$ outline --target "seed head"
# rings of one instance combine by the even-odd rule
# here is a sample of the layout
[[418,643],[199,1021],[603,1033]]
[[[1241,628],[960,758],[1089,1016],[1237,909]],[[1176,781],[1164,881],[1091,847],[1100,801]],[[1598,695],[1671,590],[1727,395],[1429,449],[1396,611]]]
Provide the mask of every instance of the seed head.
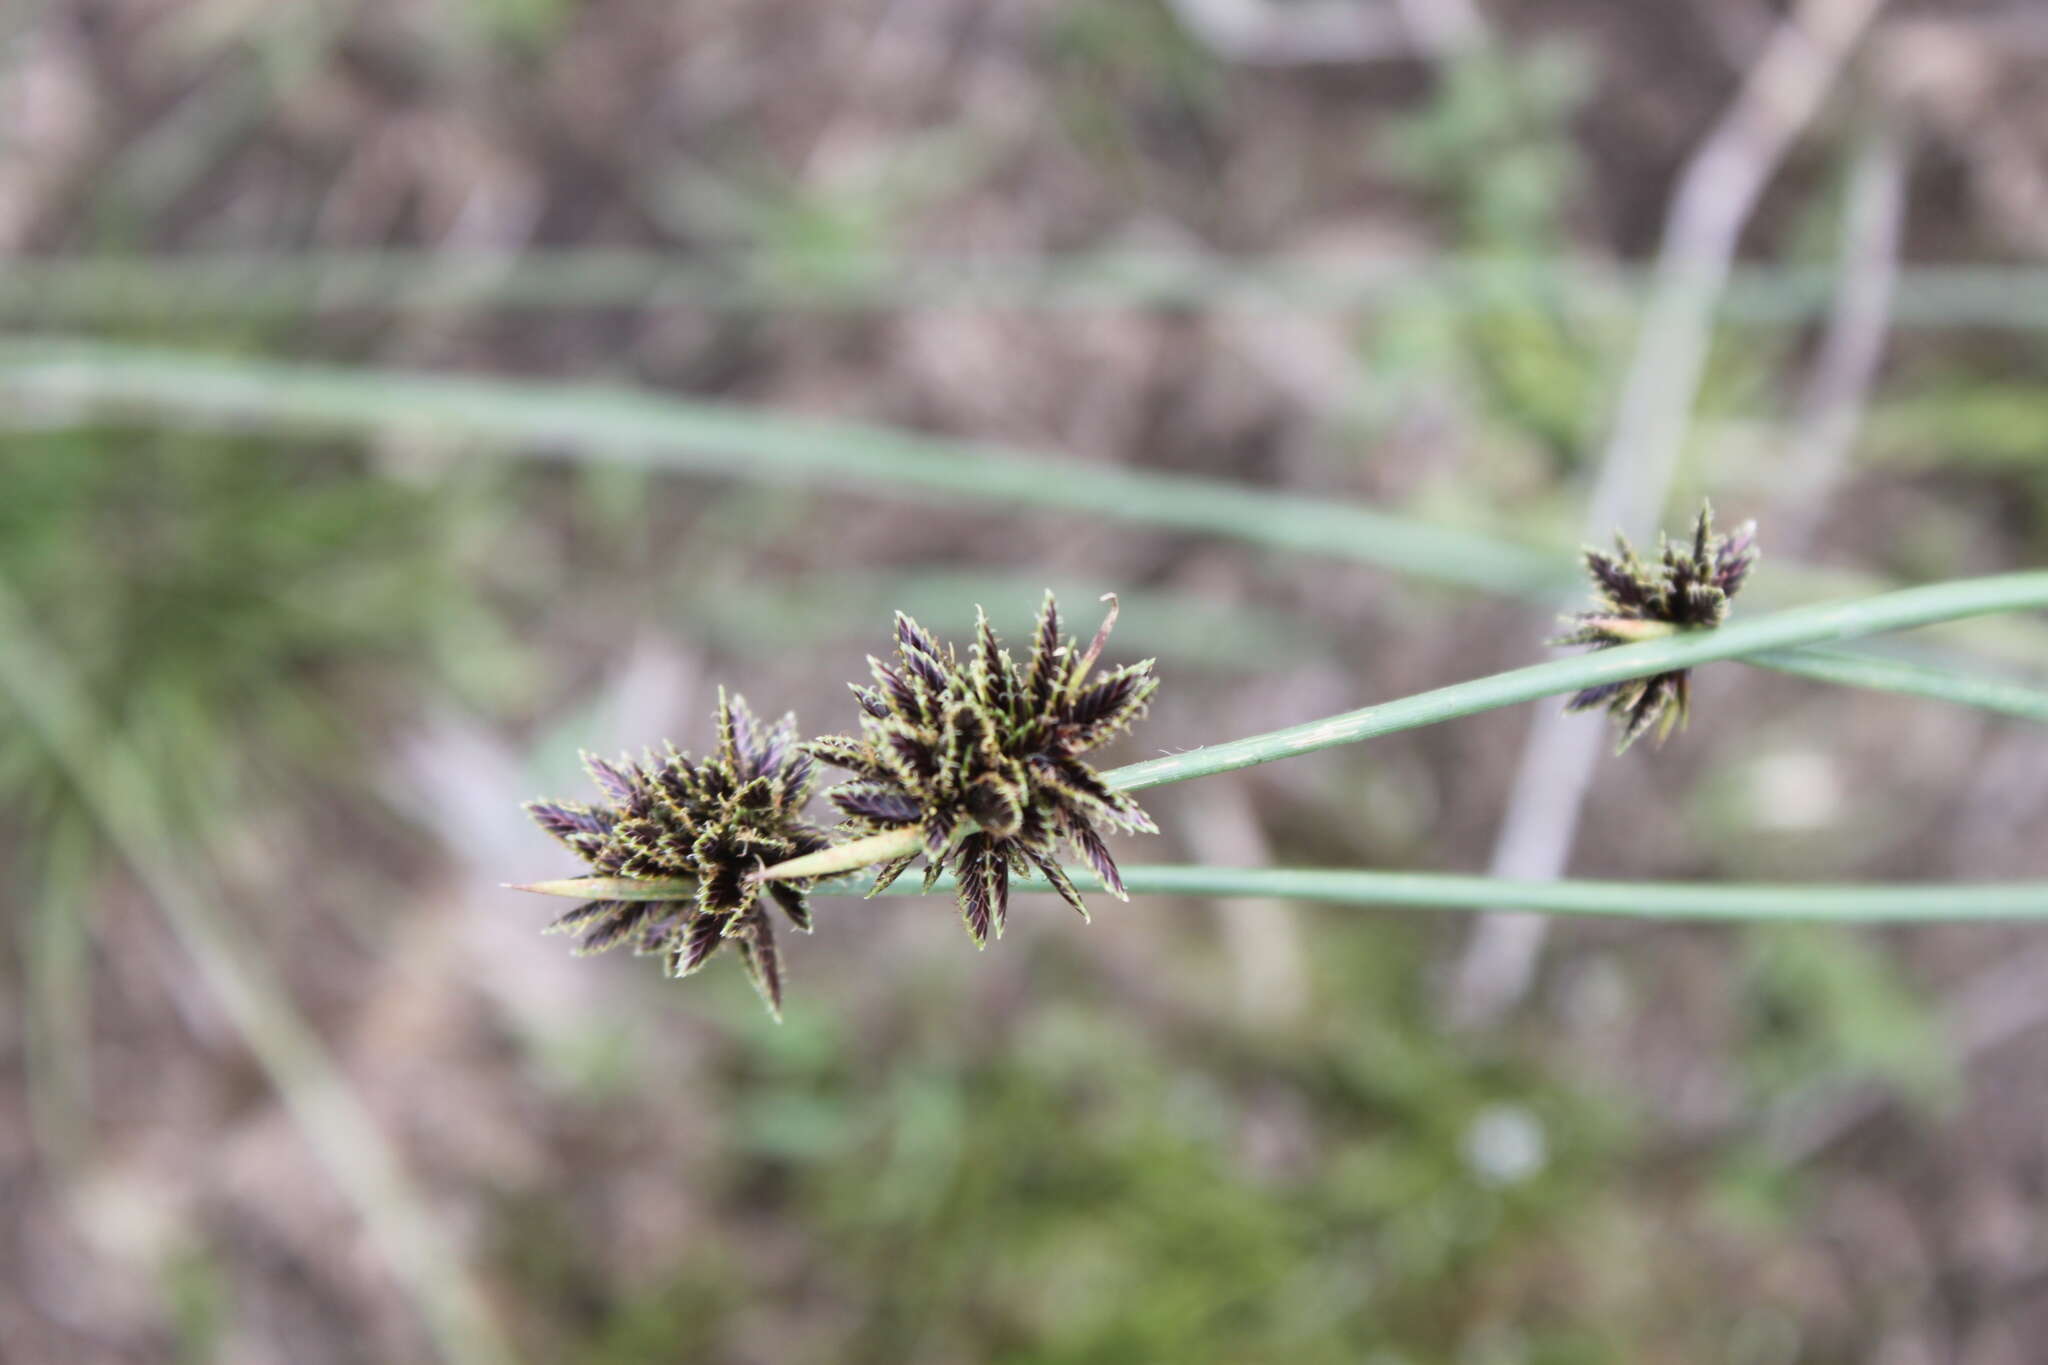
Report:
[[[1025,661],[1015,662],[983,615],[965,661],[905,615],[897,615],[895,660],[869,659],[875,685],[852,687],[862,710],[860,736],[825,737],[804,746],[816,757],[855,775],[828,794],[856,835],[914,826],[922,831],[928,886],[948,864],[958,876],[958,899],[968,931],[979,946],[1004,927],[1010,873],[1036,869],[1085,919],[1087,910],[1055,856],[1062,836],[1118,898],[1128,898],[1098,826],[1155,833],[1157,828],[1130,795],[1111,788],[1079,757],[1117,735],[1143,714],[1157,684],[1151,660],[1112,670],[1090,683],[1089,675],[1116,618],[1115,602],[1087,651],[1062,634],[1055,600],[1047,593]],[[877,892],[899,876],[919,855],[914,851],[879,868]]]
[[[749,874],[759,867],[820,850],[830,843],[826,833],[799,818],[814,783],[814,760],[798,746],[793,715],[764,730],[742,698],[720,692],[717,752],[699,763],[670,745],[637,764],[625,758],[615,764],[586,753],[584,763],[604,798],[592,804],[535,801],[525,807],[534,819],[603,876],[696,879],[695,899],[661,900],[594,899],[571,910],[549,925],[549,932],[581,932],[578,953],[592,953],[631,942],[637,955],[660,954],[669,975],[681,977],[699,970],[727,940],[735,942],[755,987],[778,1018],[784,981],[772,927]],[[810,882],[776,882],[764,888],[799,931],[810,932],[811,920],[804,893]]]
[[[1584,555],[1600,600],[1599,609],[1566,618],[1573,629],[1552,644],[1587,645],[1598,650],[1683,631],[1714,629],[1726,619],[1730,602],[1758,557],[1755,522],[1747,522],[1725,537],[1713,534],[1711,506],[1703,506],[1690,541],[1673,542],[1661,536],[1658,562],[1641,561],[1625,536],[1617,535],[1614,555],[1588,548]],[[1688,669],[1586,688],[1570,698],[1566,710],[1575,712],[1603,705],[1620,725],[1619,753],[1654,726],[1659,742],[1687,719],[1690,705]]]

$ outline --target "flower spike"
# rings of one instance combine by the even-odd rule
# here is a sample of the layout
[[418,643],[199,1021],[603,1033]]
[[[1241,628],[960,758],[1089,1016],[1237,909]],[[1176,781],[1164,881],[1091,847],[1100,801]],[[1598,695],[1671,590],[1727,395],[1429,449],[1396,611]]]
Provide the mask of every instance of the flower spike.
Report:
[[[1598,650],[1689,631],[1716,629],[1727,617],[1730,603],[1757,559],[1755,522],[1747,522],[1725,537],[1713,534],[1711,506],[1703,507],[1689,541],[1674,543],[1660,536],[1660,559],[1652,564],[1641,560],[1625,536],[1617,535],[1615,554],[1588,548],[1584,557],[1600,601],[1599,609],[1565,618],[1573,630],[1550,642],[1559,645],[1586,645]],[[1682,669],[1581,690],[1568,701],[1566,709],[1573,712],[1604,706],[1620,726],[1617,754],[1654,727],[1660,743],[1687,720],[1690,707],[1690,671]]]
[[978,946],[1003,932],[1011,873],[1038,873],[1085,918],[1086,907],[1054,855],[1062,837],[1120,899],[1127,897],[1097,826],[1151,833],[1157,829],[1131,796],[1108,786],[1079,756],[1109,741],[1143,715],[1157,684],[1150,659],[1089,678],[1117,614],[1113,595],[1105,621],[1085,654],[1063,633],[1054,597],[1046,594],[1026,659],[1017,661],[982,614],[965,658],[905,616],[897,616],[895,661],[870,660],[875,687],[855,689],[862,708],[860,736],[829,736],[804,746],[818,760],[849,770],[854,778],[828,792],[855,837],[904,831],[910,852],[892,857],[878,870],[877,892],[923,853],[930,878],[949,866],[956,873],[962,918]]
[[733,941],[763,1002],[779,1019],[784,975],[770,920],[759,902],[764,891],[799,931],[811,931],[806,879],[759,888],[749,875],[761,866],[820,851],[831,843],[826,833],[799,818],[815,784],[814,757],[797,743],[793,715],[764,728],[740,697],[720,692],[716,753],[699,762],[669,746],[661,755],[614,763],[586,754],[585,765],[605,799],[595,804],[536,801],[525,807],[536,822],[591,866],[596,878],[673,879],[695,888],[692,898],[668,900],[594,899],[560,916],[547,931],[581,933],[578,953],[593,953],[630,942],[636,954],[660,955],[669,975],[683,977],[700,969],[729,940]]

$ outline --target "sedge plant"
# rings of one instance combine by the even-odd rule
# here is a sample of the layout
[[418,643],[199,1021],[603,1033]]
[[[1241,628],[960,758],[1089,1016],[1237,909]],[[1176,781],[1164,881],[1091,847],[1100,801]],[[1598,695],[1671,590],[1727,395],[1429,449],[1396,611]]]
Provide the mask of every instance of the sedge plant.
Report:
[[[1115,602],[1087,648],[1063,633],[1057,604],[1048,593],[1026,650],[1014,656],[984,616],[964,653],[898,614],[891,660],[870,658],[871,682],[852,685],[858,731],[797,742],[793,717],[764,732],[741,703],[721,701],[718,753],[699,765],[672,749],[639,765],[590,762],[602,803],[532,802],[532,815],[590,865],[589,874],[521,888],[583,900],[555,925],[584,931],[586,949],[630,942],[685,976],[731,937],[771,1010],[780,1012],[782,974],[761,897],[807,930],[811,894],[879,894],[922,857],[925,890],[949,889],[977,946],[1002,933],[1013,876],[1057,894],[1086,916],[1081,891],[1254,895],[1467,909],[1512,904],[1543,911],[1666,916],[1875,920],[2048,916],[2048,884],[1959,887],[1757,886],[1576,882],[1526,883],[1442,873],[1116,866],[1101,831],[1155,832],[1133,792],[1232,771],[1550,696],[1566,696],[1568,710],[1606,709],[1616,722],[1621,751],[1647,732],[1664,739],[1687,717],[1690,669],[1719,660],[1794,661],[1785,670],[1826,681],[1857,669],[1809,646],[1988,614],[2048,608],[2048,571],[1961,580],[1730,621],[1730,604],[1757,558],[1754,526],[1718,536],[1705,509],[1688,535],[1645,562],[1622,540],[1615,553],[1585,552],[1597,600],[1557,643],[1590,646],[1588,651],[1232,741],[1097,772],[1083,757],[1141,719],[1159,683],[1151,660],[1095,671],[1116,616]],[[2041,696],[1904,668],[1899,689],[2048,718]],[[841,819],[830,829],[807,823],[813,761],[844,769],[849,778],[827,794]],[[1063,843],[1082,866],[1070,871],[1056,855]]]

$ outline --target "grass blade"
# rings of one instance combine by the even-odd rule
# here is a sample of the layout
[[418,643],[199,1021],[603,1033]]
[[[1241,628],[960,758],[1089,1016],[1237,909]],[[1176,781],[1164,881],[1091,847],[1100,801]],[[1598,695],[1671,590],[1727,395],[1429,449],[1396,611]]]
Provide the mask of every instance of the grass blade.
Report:
[[[832,273],[792,272],[775,252],[745,253],[709,264],[656,251],[576,249],[519,253],[369,252],[235,252],[16,258],[0,271],[0,315],[66,323],[128,321],[139,317],[246,318],[344,311],[551,311],[601,308],[686,307],[743,312],[985,307],[1087,310],[1160,307],[1259,308],[1323,314],[1424,298],[1450,312],[1476,315],[1506,307],[1537,307],[1571,316],[1611,314],[1631,308],[1643,285],[1643,269],[1565,255],[1536,260],[1381,254],[1334,259],[1222,258],[1176,253],[1106,252],[1067,256],[846,256]],[[2048,273],[2030,266],[1918,265],[1903,270],[1892,321],[1903,327],[1993,327],[2035,332],[2048,325]],[[1830,265],[1737,266],[1717,316],[1738,325],[1796,325],[1826,313],[1836,285]]]
[[413,1296],[442,1355],[459,1365],[493,1365],[515,1359],[481,1294],[445,1244],[384,1134],[310,1026],[216,909],[225,896],[188,851],[181,851],[168,829],[146,767],[82,701],[86,694],[62,658],[49,649],[8,586],[0,582],[0,690],[66,772],[104,835],[166,917],[186,952],[276,1089],[313,1151],[357,1210],[400,1285]]
[[285,365],[84,343],[0,341],[0,395],[73,413],[140,413],[161,421],[203,427],[241,426],[351,432],[403,429],[531,449],[572,448],[652,468],[844,487],[878,485],[953,500],[1067,510],[1325,555],[1492,593],[1557,595],[1578,573],[1568,556],[1338,502],[862,426],[798,418],[608,386],[557,385]]

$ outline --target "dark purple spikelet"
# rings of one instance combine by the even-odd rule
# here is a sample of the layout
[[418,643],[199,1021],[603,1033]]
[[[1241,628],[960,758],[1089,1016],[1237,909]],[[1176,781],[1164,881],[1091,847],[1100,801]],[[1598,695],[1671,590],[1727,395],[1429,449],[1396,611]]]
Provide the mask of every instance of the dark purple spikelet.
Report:
[[[1660,557],[1654,564],[1639,559],[1627,538],[1617,535],[1614,555],[1588,548],[1584,556],[1600,599],[1599,609],[1566,618],[1573,630],[1550,643],[1604,649],[1678,632],[1713,629],[1726,619],[1730,603],[1758,557],[1755,522],[1747,522],[1725,537],[1713,534],[1711,506],[1703,506],[1691,538],[1677,543],[1660,537]],[[1605,707],[1621,727],[1617,753],[1654,727],[1660,742],[1687,719],[1690,705],[1689,670],[1675,670],[1638,679],[1586,688],[1568,700],[1568,712]]]
[[[659,954],[669,975],[685,976],[701,968],[727,940],[735,941],[755,986],[772,1012],[781,1015],[782,973],[771,921],[748,874],[765,865],[819,851],[831,843],[826,833],[799,818],[815,784],[815,761],[797,742],[794,716],[764,728],[741,699],[720,694],[717,751],[699,763],[670,746],[638,763],[585,756],[585,764],[604,798],[595,804],[535,801],[525,807],[536,822],[603,876],[695,879],[693,900],[596,900],[577,906],[549,925],[549,932],[579,932],[579,954],[631,943],[636,954]],[[807,882],[779,882],[765,890],[796,928],[808,933]]]
[[[855,836],[914,826],[922,830],[928,882],[949,865],[958,877],[958,899],[969,934],[980,944],[1003,931],[1011,873],[1038,873],[1085,918],[1088,911],[1055,855],[1063,837],[1119,899],[1126,894],[1097,826],[1156,833],[1156,827],[1131,796],[1108,787],[1079,757],[1109,740],[1141,717],[1157,684],[1151,659],[1089,677],[1117,613],[1114,604],[1086,652],[1062,633],[1055,600],[1047,593],[1025,660],[1014,660],[983,615],[965,660],[907,617],[897,616],[895,659],[870,659],[874,685],[853,687],[861,709],[861,735],[824,737],[804,746],[821,761],[851,771],[853,778],[828,793]],[[877,892],[899,876],[918,856],[914,853],[878,868]]]

